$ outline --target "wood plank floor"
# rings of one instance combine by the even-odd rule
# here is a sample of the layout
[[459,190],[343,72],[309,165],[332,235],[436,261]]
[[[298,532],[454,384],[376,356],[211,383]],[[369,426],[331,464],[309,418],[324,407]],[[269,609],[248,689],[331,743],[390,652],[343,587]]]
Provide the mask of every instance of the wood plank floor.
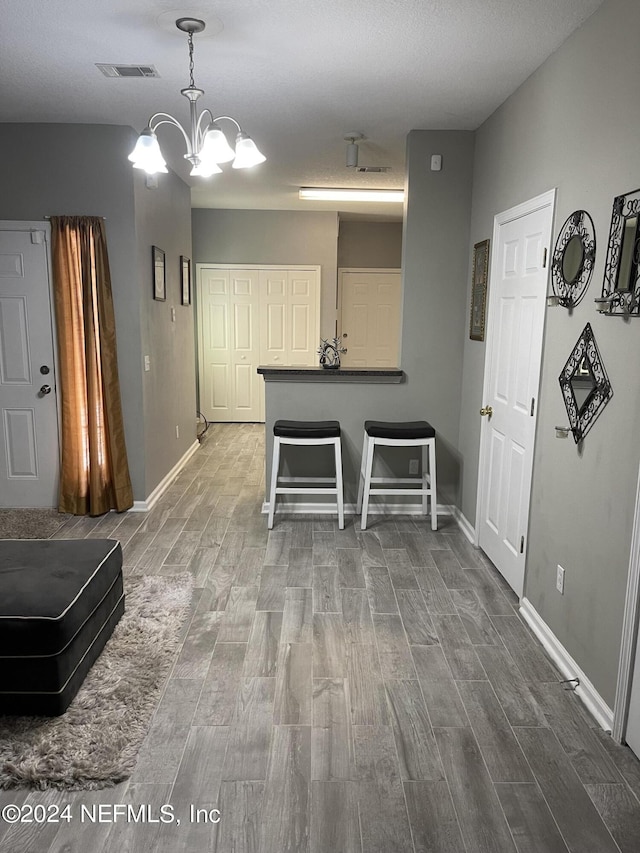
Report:
[[[372,516],[365,534],[350,520],[341,532],[332,517],[277,516],[271,533],[261,512],[264,497],[264,427],[260,425],[213,425],[199,450],[149,514],[71,520],[57,537],[116,537],[123,543],[126,573],[193,573],[196,589],[181,648],[132,778],[114,788],[96,792],[0,792],[0,803],[71,804],[71,823],[0,825],[0,849],[5,853],[130,853],[155,850],[179,853],[601,853],[640,851],[640,762],[596,728],[575,696],[563,689],[557,672],[517,613],[517,600],[484,557],[472,548],[451,519],[441,518],[437,533],[422,518]],[[118,804],[147,805],[156,819],[161,805],[170,804],[180,823],[82,822],[80,806]],[[219,825],[208,820],[216,807],[222,813]]]

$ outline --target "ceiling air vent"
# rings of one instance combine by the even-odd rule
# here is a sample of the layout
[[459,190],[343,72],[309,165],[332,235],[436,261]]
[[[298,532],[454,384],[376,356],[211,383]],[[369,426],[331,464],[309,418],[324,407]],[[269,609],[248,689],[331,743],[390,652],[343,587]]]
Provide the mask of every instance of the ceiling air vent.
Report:
[[106,77],[134,78],[146,77],[151,78],[157,78],[160,76],[154,66],[150,65],[120,65],[96,63],[96,66]]
[[370,173],[386,173],[391,171],[391,167],[385,166],[363,166],[357,168],[357,172]]

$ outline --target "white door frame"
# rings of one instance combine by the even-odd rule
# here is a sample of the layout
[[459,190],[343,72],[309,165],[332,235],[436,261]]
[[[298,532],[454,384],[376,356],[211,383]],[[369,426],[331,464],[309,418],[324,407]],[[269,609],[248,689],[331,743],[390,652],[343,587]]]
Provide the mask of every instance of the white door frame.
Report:
[[[497,319],[497,291],[489,285],[498,278],[500,259],[495,251],[499,241],[501,227],[511,221],[533,213],[542,208],[551,206],[552,225],[554,220],[556,189],[554,188],[498,214],[494,218],[490,271],[488,286],[489,290],[489,299],[486,329],[487,327],[482,400],[488,399],[490,388],[490,375],[495,337],[492,332]],[[484,508],[484,497],[486,493],[484,478],[489,449],[489,430],[482,430],[479,456],[474,545],[479,546],[480,526]],[[537,386],[533,431],[533,442],[531,458],[532,466],[537,436],[536,430],[539,406],[542,361],[541,357]],[[528,534],[524,555],[524,575],[526,578],[526,561],[528,549]],[[546,264],[549,278],[551,250],[547,254]],[[530,516],[530,500],[527,522],[527,535],[528,533]],[[541,353],[544,352],[545,323],[543,327],[543,347]]]
[[51,246],[51,226],[49,220],[0,220],[0,231],[35,232],[44,232],[44,241],[49,293],[51,335],[52,339],[54,371],[55,381],[53,390],[56,406],[58,461],[57,479],[59,484],[61,460],[61,396],[58,392],[60,369],[58,355],[58,342],[54,300]]
[[612,738],[619,743],[624,742],[631,696],[632,680],[638,636],[638,623],[640,611],[640,471],[639,471],[635,506],[628,575],[623,619],[621,645],[613,715]]

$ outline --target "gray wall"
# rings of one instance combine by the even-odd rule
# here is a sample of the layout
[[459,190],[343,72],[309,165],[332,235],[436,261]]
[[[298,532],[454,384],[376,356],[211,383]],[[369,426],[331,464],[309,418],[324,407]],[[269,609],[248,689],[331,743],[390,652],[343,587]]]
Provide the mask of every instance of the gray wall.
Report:
[[[149,495],[166,474],[180,459],[196,439],[196,401],[194,327],[194,305],[181,305],[180,255],[191,258],[190,188],[172,172],[158,177],[158,188],[149,190],[145,185],[144,175],[136,170],[134,174],[138,278],[141,318],[141,336],[142,356],[150,355],[151,370],[143,373],[145,472],[145,494]],[[152,299],[152,273],[151,248],[154,244],[165,252],[167,300],[163,302]],[[175,312],[175,321],[172,320],[172,308]],[[176,425],[180,436],[176,438]]]
[[[636,368],[640,361],[640,322],[604,317],[596,313],[593,298],[600,295],[613,196],[638,187],[638,140],[640,136],[640,114],[637,109],[640,25],[640,6],[636,0],[608,0],[477,132],[470,245],[492,235],[493,215],[551,188],[558,187],[553,239],[572,210],[584,208],[593,216],[597,237],[597,257],[591,285],[582,304],[571,314],[561,308],[547,309],[533,483],[525,594],[606,700],[613,706],[639,457],[640,391]],[[590,321],[615,395],[585,440],[581,453],[571,439],[555,439],[554,425],[568,423],[557,378],[585,323]],[[459,447],[464,460],[462,511],[475,524],[478,456],[485,346],[465,338],[463,388]],[[554,590],[557,563],[566,569],[564,597]]]
[[[179,458],[183,442],[175,440],[175,421],[171,424],[174,438],[162,445],[153,431],[163,432],[162,415],[168,405],[173,416],[172,394],[186,400],[189,385],[194,386],[193,339],[187,344],[189,321],[182,319],[175,364],[168,374],[172,384],[153,384],[156,374],[146,376],[143,386],[143,340],[160,353],[171,353],[176,337],[175,330],[154,322],[160,314],[151,299],[150,240],[168,250],[168,263],[178,265],[177,254],[190,254],[188,187],[172,175],[161,176],[161,189],[145,204],[139,189],[142,176],[134,174],[127,157],[136,139],[132,128],[104,125],[0,124],[0,219],[37,220],[47,215],[97,215],[105,217],[116,321],[121,392],[128,457],[135,499],[143,501]],[[194,402],[189,405],[191,443],[195,426]],[[189,310],[176,307],[178,315]]]
[[[428,419],[437,430],[438,483],[440,502],[457,502],[460,459],[457,450],[462,370],[461,329],[466,308],[466,293],[468,230],[472,177],[473,134],[465,131],[411,131],[407,144],[408,171],[403,253],[403,316],[401,366],[407,377],[402,385],[346,385],[290,383],[267,383],[267,483],[269,477],[273,421],[277,418],[338,418],[343,428],[345,452],[345,500],[355,502],[356,480],[362,441],[362,424],[365,419],[398,420]],[[433,153],[442,153],[445,165],[441,172],[431,172],[426,165]]]
[[402,222],[385,222],[350,220],[340,220],[338,242],[338,268],[402,268],[402,238],[403,226]]
[[335,333],[336,314],[338,217],[336,212],[264,211],[239,210],[193,209],[192,215],[193,252],[196,263],[261,264],[269,265],[308,264],[321,265],[321,308],[320,331],[322,337],[333,337]]

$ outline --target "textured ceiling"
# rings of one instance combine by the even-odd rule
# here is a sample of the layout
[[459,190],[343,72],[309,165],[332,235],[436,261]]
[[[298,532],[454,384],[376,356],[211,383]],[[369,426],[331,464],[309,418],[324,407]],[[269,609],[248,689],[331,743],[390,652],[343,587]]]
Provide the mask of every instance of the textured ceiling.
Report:
[[[142,130],[153,111],[167,111],[186,124],[189,104],[178,92],[188,84],[187,38],[172,23],[180,16],[197,16],[213,23],[202,35],[195,36],[195,84],[207,91],[200,103],[216,113],[234,116],[267,156],[267,163],[246,172],[227,171],[208,180],[188,178],[181,135],[174,128],[160,128],[159,142],[171,166],[190,183],[195,207],[336,210],[335,204],[298,202],[298,186],[360,186],[402,188],[406,134],[412,129],[475,129],[601,4],[602,0],[313,0],[195,0],[181,7],[173,0],[3,0],[0,61],[0,115],[3,122],[58,122],[124,124]],[[108,79],[99,72],[94,63],[153,64],[161,79]],[[391,166],[387,174],[361,174],[345,167],[345,133],[362,132],[359,165]],[[340,210],[356,214],[368,208],[341,205]]]

